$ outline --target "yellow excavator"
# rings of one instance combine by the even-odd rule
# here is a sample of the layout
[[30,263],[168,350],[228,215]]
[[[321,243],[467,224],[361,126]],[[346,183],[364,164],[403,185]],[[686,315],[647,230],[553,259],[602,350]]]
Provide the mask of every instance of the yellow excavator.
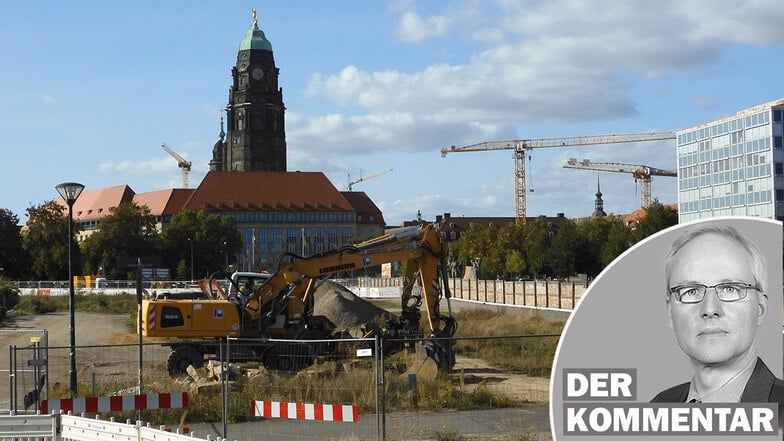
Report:
[[[307,257],[286,253],[280,259],[287,260],[275,274],[261,276],[247,291],[241,286],[233,287],[227,295],[213,284],[202,285],[210,294],[207,299],[144,299],[142,306],[142,332],[145,337],[177,337],[181,339],[167,344],[172,350],[167,361],[167,371],[172,375],[182,374],[190,364],[201,368],[205,359],[219,355],[221,340],[230,336],[249,343],[232,346],[232,359],[240,361],[259,361],[272,370],[297,371],[313,363],[315,358],[333,353],[340,334],[335,332],[335,325],[325,317],[313,315],[314,293],[320,282],[334,275],[392,262],[405,262],[405,282],[401,297],[401,314],[397,320],[387,322],[380,335],[396,344],[385,347],[390,350],[398,350],[415,342],[423,344],[429,358],[433,359],[441,370],[450,370],[454,365],[453,338],[458,326],[451,313],[446,275],[447,245],[437,225],[404,227],[367,241]],[[420,308],[424,302],[429,333],[426,339],[420,325]],[[448,315],[441,314],[440,300],[446,298]],[[421,295],[415,294],[416,283],[421,287]]]

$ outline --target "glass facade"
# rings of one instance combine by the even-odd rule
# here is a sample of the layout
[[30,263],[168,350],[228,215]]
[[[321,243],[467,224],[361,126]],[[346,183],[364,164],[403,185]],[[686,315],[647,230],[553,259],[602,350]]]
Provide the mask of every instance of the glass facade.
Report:
[[763,217],[784,220],[784,151],[782,147],[784,104],[783,99],[778,101],[742,111],[734,116],[677,132],[678,188],[679,222],[708,217],[730,215]]

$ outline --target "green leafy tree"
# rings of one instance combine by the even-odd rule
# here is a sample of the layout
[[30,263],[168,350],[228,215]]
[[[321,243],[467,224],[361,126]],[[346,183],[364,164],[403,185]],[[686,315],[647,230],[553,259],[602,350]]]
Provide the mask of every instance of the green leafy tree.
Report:
[[667,206],[662,205],[658,200],[654,200],[649,207],[643,209],[644,214],[633,228],[633,240],[637,242],[657,232],[677,224],[678,220],[678,215],[676,210]]
[[[32,277],[43,280],[68,280],[68,220],[65,213],[67,209],[53,201],[49,201],[37,206],[32,206],[27,209],[28,220],[27,229],[22,238],[23,248],[30,258],[30,269]],[[81,256],[79,247],[75,239],[76,234],[80,229],[79,224],[74,221],[72,230],[71,251],[73,268],[75,273],[81,266]]]
[[625,227],[621,218],[614,216],[605,216],[587,219],[577,224],[577,231],[586,240],[579,260],[578,271],[593,277],[597,275],[616,257],[629,247],[629,230]]
[[510,251],[507,255],[505,265],[505,269],[508,274],[513,277],[518,276],[522,276],[526,273],[527,265],[522,253],[519,250],[515,249]]
[[[162,235],[163,253],[165,260],[170,268],[176,268],[177,275],[182,275],[180,271],[183,262],[187,262],[187,273],[190,277],[190,265],[193,264],[194,277],[198,278],[207,276],[219,270],[226,270],[226,260],[241,250],[242,242],[233,218],[195,210],[185,210],[173,216],[169,225]],[[191,262],[191,244],[193,248],[193,262]]]
[[127,202],[110,209],[110,214],[101,221],[100,229],[88,237],[82,244],[82,249],[86,260],[85,271],[96,274],[101,267],[108,278],[123,279],[128,276],[128,268],[118,267],[117,258],[121,256],[134,257],[143,257],[159,255],[158,244],[159,238],[154,219],[150,214],[149,208],[145,206],[140,206],[133,202]]
[[630,247],[632,243],[631,233],[630,229],[626,227],[621,219],[616,222],[612,222],[608,231],[606,242],[602,248],[599,258],[602,267],[606,267],[614,260]]
[[18,279],[27,274],[27,261],[26,254],[23,248],[21,230],[18,224],[18,217],[9,210],[5,209],[0,209],[0,243],[3,245],[0,248],[0,271],[8,277]]
[[578,266],[578,257],[583,250],[585,241],[583,236],[579,235],[576,225],[571,221],[566,221],[559,229],[552,240],[546,254],[548,265],[551,270],[553,275],[559,279],[564,279],[576,273]]
[[525,248],[528,259],[530,273],[536,276],[541,276],[549,274],[549,266],[548,250],[550,243],[549,231],[544,217],[540,217],[526,225],[525,232]]
[[[471,265],[471,259],[478,258],[484,259],[489,246],[493,239],[489,227],[483,225],[475,224],[466,230],[464,235],[451,247],[458,261],[461,265]],[[480,265],[484,266],[484,262]]]

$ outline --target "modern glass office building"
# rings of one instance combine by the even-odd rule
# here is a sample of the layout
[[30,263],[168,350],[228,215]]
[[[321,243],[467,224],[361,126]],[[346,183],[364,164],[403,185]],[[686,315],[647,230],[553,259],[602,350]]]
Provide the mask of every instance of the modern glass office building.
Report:
[[784,220],[784,160],[783,137],[784,98],[748,109],[739,111],[736,115],[702,125],[678,131],[677,136],[679,222],[708,217],[728,215],[754,216]]

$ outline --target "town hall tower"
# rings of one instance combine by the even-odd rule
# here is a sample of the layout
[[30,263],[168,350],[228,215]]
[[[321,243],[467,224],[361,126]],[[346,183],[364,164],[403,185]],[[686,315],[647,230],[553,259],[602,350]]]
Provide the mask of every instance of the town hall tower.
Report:
[[254,8],[253,13],[254,20],[253,25],[239,45],[236,64],[232,69],[232,85],[229,92],[229,100],[226,110],[226,135],[222,128],[220,137],[213,149],[213,157],[210,163],[210,171],[286,171],[286,146],[284,120],[285,108],[282,97],[282,89],[278,85],[279,70],[275,65],[271,43],[267,40],[263,31],[259,29],[257,16]]

